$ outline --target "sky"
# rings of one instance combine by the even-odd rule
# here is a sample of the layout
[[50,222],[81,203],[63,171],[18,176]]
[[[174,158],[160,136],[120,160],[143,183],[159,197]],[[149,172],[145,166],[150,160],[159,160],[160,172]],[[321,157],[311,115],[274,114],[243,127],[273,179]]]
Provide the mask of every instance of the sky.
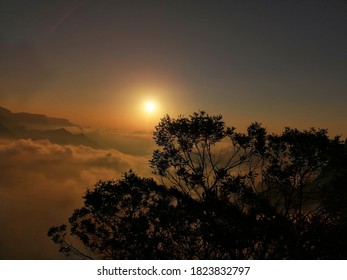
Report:
[[[68,118],[75,123],[103,127],[126,129],[152,129],[165,114],[175,117],[181,114],[188,115],[199,110],[204,110],[211,114],[222,114],[228,125],[243,128],[253,121],[261,122],[270,131],[279,131],[288,126],[302,129],[311,127],[328,128],[331,133],[347,136],[347,94],[347,2],[343,0],[282,1],[268,0],[258,1],[212,0],[156,1],[81,0],[38,1],[1,0],[0,39],[0,104],[13,111],[27,111]],[[154,112],[146,112],[144,102],[153,102],[156,106]]]
[[99,149],[84,146],[60,145],[47,140],[18,139],[12,140],[0,139],[0,259],[49,259],[64,258],[47,236],[48,227],[66,222],[74,209],[82,205],[82,195],[99,180],[117,179],[130,168],[144,177],[152,176],[148,161],[154,146],[151,131],[165,114],[175,117],[203,110],[211,114],[222,114],[227,125],[243,130],[253,121],[261,122],[269,132],[280,132],[287,126],[300,129],[327,128],[332,136],[341,135],[344,140],[347,136],[347,3],[343,0],[282,1],[278,0],[228,0],[162,1],[146,0],[63,0],[37,1],[0,0],[0,106],[15,112],[26,112],[44,114],[51,117],[67,118],[90,137],[105,145]]

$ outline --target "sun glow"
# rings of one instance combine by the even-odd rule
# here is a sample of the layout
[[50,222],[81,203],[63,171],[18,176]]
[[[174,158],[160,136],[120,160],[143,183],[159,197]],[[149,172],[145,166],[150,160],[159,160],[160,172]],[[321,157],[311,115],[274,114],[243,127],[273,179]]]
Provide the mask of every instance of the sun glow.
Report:
[[145,105],[145,110],[149,113],[151,113],[155,111],[156,107],[155,103],[151,102],[146,102]]

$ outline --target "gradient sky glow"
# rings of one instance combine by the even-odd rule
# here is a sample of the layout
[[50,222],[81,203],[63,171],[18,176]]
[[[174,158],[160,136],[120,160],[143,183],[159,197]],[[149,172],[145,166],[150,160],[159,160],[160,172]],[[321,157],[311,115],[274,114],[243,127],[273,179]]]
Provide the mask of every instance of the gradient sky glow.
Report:
[[[65,130],[50,124],[46,133],[41,134],[18,122],[9,128],[9,132],[25,131],[12,139],[0,138],[0,259],[59,259],[64,257],[46,234],[51,226],[66,223],[73,210],[81,206],[83,193],[100,180],[117,179],[130,168],[143,177],[154,176],[148,162],[155,147],[151,132],[164,114],[176,117],[181,114],[188,115],[200,109],[212,114],[222,114],[227,125],[242,131],[253,121],[261,122],[271,132],[282,132],[285,126],[301,129],[315,128],[328,128],[331,136],[342,135],[343,141],[347,136],[347,0],[104,0],[0,0],[0,106],[15,112],[28,112],[69,119],[73,123],[87,126],[70,126]],[[66,143],[47,137],[51,133],[58,136],[78,133],[75,137],[84,141],[76,143],[67,138]],[[152,111],[145,108],[150,102],[156,105]],[[98,145],[88,146],[88,139]],[[6,122],[1,128],[6,132]]]
[[[282,1],[274,0],[255,1],[187,0],[163,1],[74,0],[28,1],[2,0],[0,5],[0,105],[14,111],[26,111],[67,118],[76,123],[107,127],[116,127],[130,129],[148,129],[153,127],[164,114],[168,113],[175,117],[180,114],[190,114],[202,108],[211,114],[223,114],[228,125],[243,128],[253,121],[261,122],[271,131],[280,131],[285,126],[304,128],[315,127],[328,128],[331,134],[347,134],[347,2],[343,0]],[[150,101],[156,103],[157,110],[151,114],[145,112],[143,104]]]

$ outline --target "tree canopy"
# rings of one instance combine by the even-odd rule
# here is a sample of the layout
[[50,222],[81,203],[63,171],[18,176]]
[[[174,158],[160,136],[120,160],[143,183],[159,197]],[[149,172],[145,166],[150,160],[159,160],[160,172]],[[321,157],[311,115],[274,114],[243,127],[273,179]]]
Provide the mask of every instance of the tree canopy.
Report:
[[[227,127],[221,115],[211,116],[202,110],[188,117],[180,116],[175,119],[167,115],[156,125],[153,138],[158,147],[149,162],[157,179],[143,178],[131,171],[127,172],[118,180],[99,182],[83,196],[84,206],[75,210],[69,220],[69,225],[54,226],[47,233],[64,254],[86,258],[119,259],[336,259],[347,257],[347,243],[342,236],[347,227],[346,196],[345,186],[347,175],[346,154],[339,137],[330,138],[326,129],[299,130],[286,127],[282,134],[268,134],[265,128],[258,122],[250,124],[246,133],[238,133],[234,127]],[[80,241],[79,246],[70,242],[71,238]]]

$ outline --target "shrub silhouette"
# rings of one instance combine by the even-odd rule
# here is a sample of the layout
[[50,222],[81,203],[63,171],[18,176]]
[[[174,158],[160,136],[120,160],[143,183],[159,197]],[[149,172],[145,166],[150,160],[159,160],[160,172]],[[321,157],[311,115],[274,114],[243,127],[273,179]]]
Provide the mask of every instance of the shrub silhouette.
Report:
[[[342,236],[346,228],[346,209],[341,204],[346,201],[345,183],[346,179],[346,160],[339,137],[329,138],[326,130],[313,129],[301,131],[287,127],[281,135],[267,134],[266,130],[260,123],[252,123],[245,133],[237,133],[235,128],[226,126],[221,116],[211,116],[201,110],[188,117],[180,116],[176,119],[166,115],[156,127],[153,136],[158,147],[149,163],[158,179],[142,178],[130,170],[118,181],[100,181],[84,197],[84,207],[75,210],[69,221],[69,228],[65,225],[50,228],[48,234],[59,247],[61,252],[83,258],[120,259],[326,259],[345,258],[347,245]],[[82,242],[82,247],[75,246],[70,242],[69,235]],[[339,248],[335,243],[337,239]]]

